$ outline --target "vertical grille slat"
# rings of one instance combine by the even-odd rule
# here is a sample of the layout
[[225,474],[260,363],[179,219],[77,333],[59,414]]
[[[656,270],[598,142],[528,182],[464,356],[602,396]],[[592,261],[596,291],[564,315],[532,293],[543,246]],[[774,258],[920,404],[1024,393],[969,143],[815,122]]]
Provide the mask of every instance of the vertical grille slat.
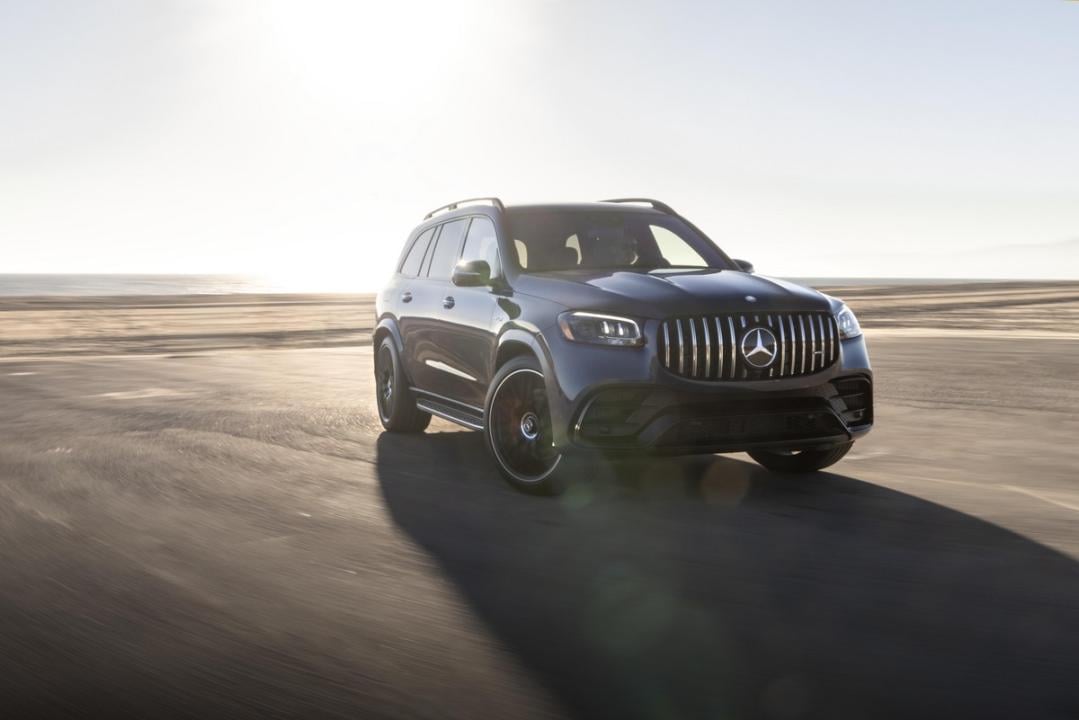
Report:
[[[657,335],[659,361],[667,371],[687,378],[704,381],[766,380],[804,376],[823,371],[838,362],[840,353],[838,330],[834,319],[828,312],[794,312],[790,313],[730,313],[669,319],[660,324]],[[757,338],[750,335],[757,327],[769,331],[774,339],[774,361],[762,368],[759,362],[751,364],[742,353],[741,344],[748,335],[756,344]],[[768,342],[766,335],[761,340]]]
[[681,376],[685,374],[685,352],[682,326],[682,322],[680,319],[676,321],[677,327],[678,348],[679,364],[679,368],[678,372]]
[[688,319],[690,334],[690,342],[691,364],[690,377],[697,377],[698,371],[698,348],[696,328],[696,321],[692,318]]
[[776,323],[779,327],[779,378],[783,377],[787,362],[787,334],[783,330],[783,315],[776,315]]
[[834,318],[828,318],[829,344],[829,364],[834,363],[837,359],[835,349],[835,322]]
[[734,321],[732,316],[727,317],[730,333],[731,356],[729,366],[729,379],[735,379],[736,367],[737,336],[735,330]]
[[711,340],[709,330],[708,318],[704,317],[702,320],[702,328],[704,336],[705,355],[704,362],[704,379],[710,379],[711,375]]
[[795,334],[794,315],[788,315],[790,351],[790,362],[789,375],[796,375],[796,370],[797,344]]
[[[768,370],[768,376],[772,378],[775,374],[776,364],[774,361],[772,365]],[[766,322],[770,330],[774,327],[772,318],[771,314],[766,316]],[[775,351],[778,353],[778,346]]]
[[817,315],[816,319],[818,324],[820,349],[819,351],[820,363],[818,369],[823,369],[828,363],[826,362],[827,358],[825,342],[824,323],[823,315]]
[[717,354],[718,358],[717,378],[722,379],[723,375],[724,363],[725,345],[721,321],[719,316],[714,317],[717,336],[718,350]]
[[799,330],[799,344],[800,366],[799,373],[804,375],[806,362],[807,348],[804,318],[800,315],[798,316]]
[[667,369],[671,367],[671,351],[669,325],[669,322],[664,322],[662,327],[663,337],[663,349],[664,365]]

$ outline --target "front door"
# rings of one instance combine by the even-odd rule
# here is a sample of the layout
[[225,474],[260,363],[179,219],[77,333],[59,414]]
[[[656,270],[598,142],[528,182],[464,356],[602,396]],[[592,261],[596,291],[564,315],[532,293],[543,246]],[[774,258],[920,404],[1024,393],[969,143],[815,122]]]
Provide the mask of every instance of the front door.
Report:
[[[438,319],[433,328],[432,356],[427,360],[428,366],[442,375],[438,378],[439,394],[477,409],[483,407],[489,382],[493,374],[493,361],[497,330],[492,324],[498,297],[490,287],[457,287],[449,280],[453,265],[437,269],[437,275],[446,277],[441,284]],[[471,220],[459,261],[484,260],[491,266],[493,275],[500,273],[495,229],[490,219],[484,216],[474,216]]]

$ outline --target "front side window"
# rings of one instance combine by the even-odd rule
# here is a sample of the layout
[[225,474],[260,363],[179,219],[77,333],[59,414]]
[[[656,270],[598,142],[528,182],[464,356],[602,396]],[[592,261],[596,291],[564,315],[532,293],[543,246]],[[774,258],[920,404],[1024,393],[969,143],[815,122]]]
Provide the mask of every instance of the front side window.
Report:
[[434,227],[422,233],[413,243],[400,268],[400,273],[407,277],[416,277],[419,273],[420,268],[431,238],[434,232]]
[[682,268],[708,268],[729,269],[733,266],[723,253],[677,216],[634,212],[542,209],[508,211],[507,219],[519,266],[526,272],[543,272],[588,269],[649,271]]
[[497,242],[494,225],[490,219],[485,217],[474,217],[471,222],[460,261],[485,260],[491,269],[492,278],[498,275],[499,265]]
[[460,253],[462,240],[469,222],[468,218],[449,221],[441,226],[441,230],[432,253],[427,276],[432,279],[449,279]]
[[708,264],[698,251],[674,232],[667,228],[659,225],[651,224],[647,227],[655,241],[658,252],[658,256],[668,263],[672,267],[691,267],[701,268],[708,267]]

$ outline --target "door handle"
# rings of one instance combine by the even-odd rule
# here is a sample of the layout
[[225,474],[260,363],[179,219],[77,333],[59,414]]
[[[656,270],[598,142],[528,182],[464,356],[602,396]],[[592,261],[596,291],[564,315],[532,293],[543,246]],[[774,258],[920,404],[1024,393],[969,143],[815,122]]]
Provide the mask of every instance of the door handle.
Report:
[[443,307],[447,309],[453,308],[455,304],[455,299],[451,296],[446,296],[443,301]]
[[400,298],[402,302],[406,303],[411,302],[412,298],[412,293],[407,291],[406,291],[401,294]]

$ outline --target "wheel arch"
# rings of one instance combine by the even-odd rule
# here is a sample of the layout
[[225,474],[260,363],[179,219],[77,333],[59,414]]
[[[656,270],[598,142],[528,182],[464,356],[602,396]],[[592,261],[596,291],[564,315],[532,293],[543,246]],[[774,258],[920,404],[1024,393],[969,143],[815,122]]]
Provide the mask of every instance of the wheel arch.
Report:
[[560,447],[566,445],[569,440],[567,429],[568,422],[567,401],[559,383],[550,351],[541,334],[535,334],[519,327],[511,327],[504,331],[498,339],[493,366],[492,377],[496,375],[505,363],[516,357],[529,355],[535,358],[544,377],[554,429],[555,441]]
[[372,345],[375,352],[384,338],[388,336],[393,338],[394,344],[399,353],[404,352],[403,340],[395,318],[388,316],[381,319],[374,328],[372,336]]
[[545,376],[553,376],[553,369],[549,353],[536,335],[523,329],[515,327],[504,330],[499,337],[496,346],[493,368],[493,374],[497,372],[505,363],[514,358],[524,355],[531,355],[538,361]]
[[517,357],[526,356],[530,356],[537,359],[535,350],[531,345],[520,339],[512,338],[500,342],[496,350],[496,356],[493,369],[497,372],[504,365],[511,360]]
[[[403,338],[395,317],[387,316],[379,321],[372,334],[372,355],[377,356],[379,346],[385,338],[390,337],[399,358],[403,358],[405,352]],[[408,381],[412,384],[412,379],[409,375],[407,364],[402,359],[401,366],[401,371]]]

